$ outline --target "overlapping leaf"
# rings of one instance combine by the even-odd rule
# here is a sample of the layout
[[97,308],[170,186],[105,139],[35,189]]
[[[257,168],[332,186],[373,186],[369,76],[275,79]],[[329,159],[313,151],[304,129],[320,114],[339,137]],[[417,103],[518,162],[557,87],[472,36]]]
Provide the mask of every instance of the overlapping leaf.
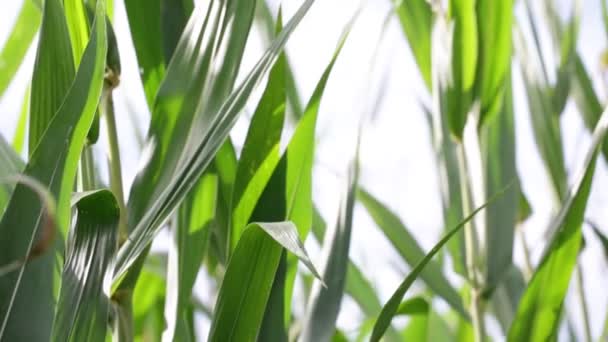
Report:
[[281,257],[284,248],[298,257],[311,271],[315,275],[319,277],[299,239],[296,227],[290,222],[278,222],[274,223],[251,223],[243,233],[229,263],[219,292],[209,335],[209,341],[251,341],[256,339],[263,319],[265,309]]
[[243,82],[224,102],[217,112],[209,109],[211,107],[199,108],[201,113],[197,116],[204,119],[210,125],[202,132],[197,132],[196,139],[190,146],[189,157],[184,159],[177,171],[173,173],[167,185],[162,187],[162,189],[142,216],[140,220],[135,220],[136,224],[132,230],[131,239],[121,247],[117,262],[117,276],[123,275],[129,265],[133,263],[150,242],[162,224],[181,201],[187,192],[193,185],[193,181],[198,178],[213,159],[214,155],[222,145],[229,133],[246,101],[259,81],[263,77],[277,57],[290,35],[313,3],[313,0],[306,0],[284,29]]
[[581,227],[594,173],[599,145],[604,139],[608,125],[608,112],[605,111],[594,132],[591,146],[579,171],[578,176],[556,218],[550,225],[550,229],[554,234],[522,298],[515,318],[508,335],[508,341],[543,341],[556,336],[561,309],[578,255],[582,236]]
[[195,280],[201,265],[202,260],[207,250],[210,232],[216,210],[217,190],[217,175],[209,173],[202,177],[179,209],[173,232],[174,240],[169,252],[167,282],[167,300],[165,304],[165,319],[167,327],[163,333],[163,340],[172,341],[185,332],[187,328],[184,324]]
[[[48,188],[57,201],[57,220],[60,228],[67,229],[69,220],[69,206],[80,152],[82,148],[101,93],[106,51],[106,29],[104,20],[96,20],[92,35],[73,84],[55,115],[55,108],[46,102],[44,115],[52,118],[36,149],[31,152],[31,157],[24,171],[25,175],[36,179]],[[53,291],[53,273],[55,253],[52,249],[34,262],[27,264],[19,271],[0,278],[0,310],[3,320],[0,332],[1,337],[11,340],[26,339],[30,341],[48,340],[50,333],[54,310]],[[29,189],[19,184],[13,193],[0,225],[0,264],[6,264],[15,260],[19,260],[28,254],[30,243],[39,237],[42,209]],[[40,94],[32,92],[32,103],[43,102],[49,94]],[[98,1],[96,14],[105,13],[104,1]],[[60,37],[52,37],[55,44],[46,48],[56,49]],[[37,329],[24,329],[25,324],[30,325],[33,321],[36,325]],[[46,5],[51,6],[55,1],[48,1]]]
[[111,192],[107,190],[101,190],[87,194],[76,203],[77,211],[77,218],[76,223],[68,242],[65,266],[63,270],[61,286],[53,327],[52,341],[105,341],[110,307],[109,293],[112,274],[111,264],[117,244],[119,209],[115,199]]

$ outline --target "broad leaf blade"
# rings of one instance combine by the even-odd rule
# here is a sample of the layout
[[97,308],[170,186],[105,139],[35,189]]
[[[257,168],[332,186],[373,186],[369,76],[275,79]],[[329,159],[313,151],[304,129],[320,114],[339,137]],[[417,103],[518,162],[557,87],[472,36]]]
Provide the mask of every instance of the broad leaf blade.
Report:
[[[31,152],[30,160],[24,171],[25,175],[36,179],[48,188],[57,201],[57,217],[59,228],[67,229],[70,211],[70,200],[77,168],[79,154],[84,144],[87,133],[92,121],[101,92],[106,52],[105,20],[97,20],[93,32],[74,82],[63,103],[49,125],[37,148]],[[54,250],[40,257],[33,263],[25,265],[22,278],[13,273],[0,278],[0,310],[3,321],[0,331],[0,335],[10,340],[19,340],[24,338],[30,341],[48,340],[50,333],[54,310],[53,295],[53,269],[55,254]],[[41,224],[39,219],[42,211],[33,194],[25,186],[17,185],[0,224],[0,264],[6,264],[28,255],[30,238],[36,238]],[[37,329],[23,329],[24,322],[36,322]],[[104,1],[98,1],[97,14],[105,12]],[[10,301],[14,295],[14,302]]]
[[105,341],[109,311],[109,301],[108,294],[112,274],[110,265],[117,245],[117,235],[119,215],[119,209],[115,199],[111,192],[107,190],[100,190],[87,195],[78,201],[76,205],[78,215],[74,230],[68,242],[66,261],[63,271],[61,287],[53,328],[52,341]]
[[557,216],[550,226],[550,230],[555,232],[546,251],[523,296],[515,318],[508,335],[508,341],[543,341],[556,336],[561,309],[578,255],[582,236],[581,227],[594,173],[599,144],[602,142],[608,128],[608,112],[605,111],[596,128],[592,138],[592,144],[579,171],[578,177]]
[[265,308],[279,263],[282,252],[284,248],[297,255],[311,269],[312,273],[318,275],[300,241],[295,226],[289,222],[278,222],[276,223],[251,223],[244,232],[230,260],[218,297],[209,336],[209,341],[251,341],[255,340],[262,322]]
[[36,58],[32,80],[31,93],[29,140],[29,152],[31,156],[41,140],[51,121],[62,104],[74,80],[75,71],[70,37],[62,3],[60,0],[49,0],[45,2]]
[[[286,94],[285,90],[286,78],[285,74],[287,60],[283,52],[271,70],[266,88],[252,118],[242,152],[238,164],[232,198],[231,250],[235,247],[241,234],[240,229],[246,226],[259,198],[262,194],[280,159],[279,152],[280,142],[285,116],[285,104]],[[282,21],[279,14],[279,19],[277,23],[277,29],[282,29]]]
[[[410,265],[416,265],[425,259],[425,253],[414,238],[403,224],[399,218],[369,193],[362,189],[359,189],[357,196],[372,218],[404,260]],[[457,311],[466,317],[467,313],[463,306],[459,293],[455,290],[444,276],[439,264],[429,260],[427,267],[421,270],[420,277],[433,292],[444,299],[451,306]]]

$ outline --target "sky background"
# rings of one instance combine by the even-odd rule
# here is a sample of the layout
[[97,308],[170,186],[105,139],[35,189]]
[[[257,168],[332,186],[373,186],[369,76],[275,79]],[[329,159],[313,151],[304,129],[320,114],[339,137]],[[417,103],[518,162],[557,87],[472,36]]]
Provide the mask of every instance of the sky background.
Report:
[[[418,103],[430,103],[429,98],[396,17],[392,17],[381,42],[381,28],[392,7],[389,0],[358,1],[348,0],[317,0],[288,43],[287,51],[305,104],[333,53],[342,31],[359,6],[364,6],[331,76],[320,108],[314,177],[314,197],[326,221],[331,225],[335,220],[348,164],[354,153],[355,137],[360,118],[378,103],[377,110],[363,132],[361,156],[361,183],[370,191],[396,212],[425,249],[429,250],[438,239],[443,228],[437,173],[427,121]],[[523,228],[535,262],[543,249],[542,236],[553,211],[548,177],[534,143],[527,105],[518,66],[513,64],[518,169],[524,189],[534,212]],[[120,87],[114,92],[123,167],[123,176],[128,188],[136,173],[140,154],[128,113],[135,113],[139,130],[145,135],[149,118],[122,1],[115,0],[114,24],[117,35],[123,70]],[[362,208],[356,207],[350,254],[377,288],[383,301],[387,300],[409,270]],[[607,305],[607,266],[599,244],[589,228],[584,226],[587,245],[582,258],[593,335],[599,337]],[[600,0],[588,0],[584,2],[578,48],[588,69],[595,78],[597,91],[605,98],[599,83],[599,53],[608,46],[601,21]],[[10,87],[0,99],[0,134],[11,141],[27,85],[30,80],[35,51],[32,46],[24,63]],[[574,173],[591,141],[574,105],[570,100],[561,118],[566,163],[569,174]],[[608,180],[606,162],[602,159],[598,164],[586,216],[599,223],[604,232],[608,233],[606,204]],[[22,1],[0,1],[0,47],[6,40]],[[338,324],[348,332],[356,330],[360,323],[360,309],[346,297]],[[246,49],[242,72],[248,71],[262,54],[264,44],[255,28]],[[247,118],[256,106],[256,101],[250,101],[244,114],[232,133],[236,147],[242,146],[248,123]],[[290,17],[301,4],[301,0],[269,0],[274,13],[282,2],[284,17]],[[566,305],[579,328],[581,320],[577,299],[570,293]],[[208,302],[209,285],[202,274],[197,284],[197,294]],[[104,161],[105,139],[104,135],[96,147],[97,160]],[[320,256],[320,249],[309,240],[307,246],[313,259]],[[559,9],[565,13],[572,7],[572,0],[559,0]],[[515,262],[521,266],[524,260],[518,243],[515,249]],[[201,337],[209,323],[200,319]],[[545,53],[549,66],[556,63],[550,53]],[[522,16],[520,0],[516,8],[516,16]],[[450,275],[455,284],[463,283],[458,276]],[[548,33],[541,30],[541,38],[548,43]],[[497,332],[496,322],[490,322],[490,331]],[[167,234],[161,234],[160,239],[166,242]],[[439,308],[446,308],[445,304],[438,300]],[[161,241],[156,248],[166,248]],[[98,165],[105,171],[105,162]]]

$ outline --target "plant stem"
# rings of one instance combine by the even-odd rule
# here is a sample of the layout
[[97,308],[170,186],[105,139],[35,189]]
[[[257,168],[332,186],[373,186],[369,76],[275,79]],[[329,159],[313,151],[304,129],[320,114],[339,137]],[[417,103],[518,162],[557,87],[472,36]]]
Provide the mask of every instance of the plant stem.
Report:
[[586,342],[591,342],[592,338],[589,317],[587,304],[585,299],[584,286],[584,282],[582,272],[582,265],[579,263],[576,269],[577,281],[577,288],[579,300],[582,312],[583,323],[585,338]]
[[81,186],[83,191],[91,190],[95,189],[95,172],[94,159],[92,151],[92,146],[87,145],[83,149],[81,156]]
[[120,152],[119,148],[115,117],[112,91],[110,90],[107,96],[104,104],[105,116],[107,131],[109,150],[108,162],[110,178],[110,188],[115,196],[120,209],[119,232],[119,243],[121,244],[126,240],[128,233],[127,229],[126,210],[124,195],[124,190],[121,172],[122,168],[120,158]]
[[[471,301],[470,308],[473,324],[475,341],[481,342],[485,341],[484,306],[481,294],[483,289],[481,279],[479,279],[478,266],[476,260],[479,252],[479,248],[477,239],[472,220],[464,226],[465,242],[465,258],[467,269],[468,278],[471,286]],[[471,203],[472,201],[468,179],[469,179],[465,149],[464,144],[460,142],[458,150],[458,160],[461,186],[463,199],[462,203],[463,209],[463,217],[468,215],[472,212]]]

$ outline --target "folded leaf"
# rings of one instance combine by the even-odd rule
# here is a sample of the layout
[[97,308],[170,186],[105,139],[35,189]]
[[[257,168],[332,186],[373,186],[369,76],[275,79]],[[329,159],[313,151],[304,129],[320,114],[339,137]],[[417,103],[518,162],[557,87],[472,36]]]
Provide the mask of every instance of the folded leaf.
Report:
[[[74,82],[57,113],[50,122],[37,148],[30,152],[31,157],[23,173],[37,180],[46,187],[57,200],[57,217],[58,227],[65,233],[69,226],[70,212],[70,201],[80,152],[84,144],[101,93],[106,53],[105,20],[96,20],[93,32]],[[53,249],[27,265],[19,272],[15,272],[0,278],[0,316],[2,320],[0,327],[0,337],[10,340],[49,341],[54,310],[53,285],[53,275],[56,251],[62,251],[59,242]],[[17,185],[0,223],[0,264],[5,264],[22,258],[29,254],[30,241],[35,241],[41,229],[41,220],[42,208],[31,191],[23,185]],[[98,1],[96,14],[105,13],[104,1]],[[24,324],[31,324],[36,323],[36,329],[24,329]],[[32,91],[32,102],[38,102],[41,98],[33,99],[36,95]],[[50,6],[55,0],[51,0],[46,4]],[[17,273],[23,273],[19,278]]]
[[52,341],[105,341],[109,312],[109,287],[112,275],[111,263],[117,244],[119,209],[115,199],[111,192],[107,190],[100,190],[89,194],[80,199],[76,204],[78,214],[76,223],[68,242],[65,265],[62,276],[61,288],[53,326]]
[[321,278],[309,258],[299,238],[296,227],[290,222],[278,222],[274,223],[251,223],[244,232],[230,260],[219,292],[209,335],[209,341],[251,341],[255,340],[261,325],[265,309],[281,256],[283,248],[297,256],[319,280]]

